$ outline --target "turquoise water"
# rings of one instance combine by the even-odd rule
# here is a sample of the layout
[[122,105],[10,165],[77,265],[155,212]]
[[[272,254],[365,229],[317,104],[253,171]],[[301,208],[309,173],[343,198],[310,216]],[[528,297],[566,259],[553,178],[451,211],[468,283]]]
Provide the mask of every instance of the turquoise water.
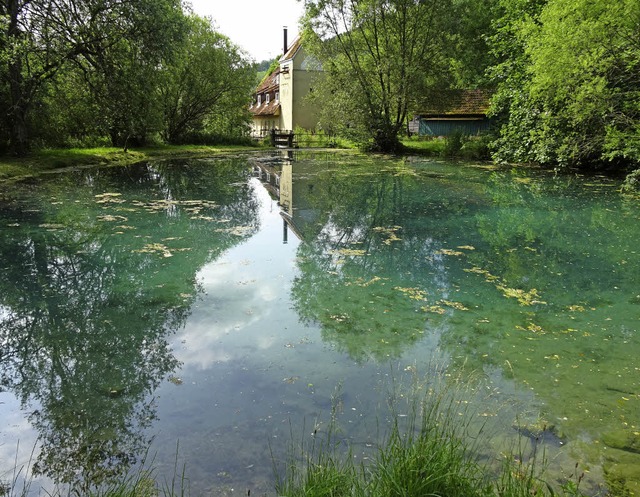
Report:
[[483,460],[497,462],[514,446],[529,458],[537,436],[547,456],[548,478],[556,482],[585,470],[582,488],[595,496],[606,488],[640,492],[640,209],[636,200],[621,196],[614,180],[555,175],[542,171],[432,161],[302,153],[228,157],[207,160],[161,161],[124,168],[97,168],[58,174],[6,187],[0,197],[0,407],[0,478],[9,481],[14,467],[26,466],[35,484],[50,488],[58,482],[78,486],[104,481],[147,462],[162,481],[184,470],[193,495],[273,495],[273,460],[278,468],[291,442],[325,430],[334,410],[340,434],[355,446],[354,456],[365,458],[388,421],[387,400],[392,391],[419,379],[462,385],[470,414],[484,425]]

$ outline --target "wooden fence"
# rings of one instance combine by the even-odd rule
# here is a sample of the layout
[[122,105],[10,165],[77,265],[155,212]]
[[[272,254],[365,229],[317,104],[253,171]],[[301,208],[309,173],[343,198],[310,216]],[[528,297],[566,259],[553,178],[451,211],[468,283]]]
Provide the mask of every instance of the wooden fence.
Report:
[[336,148],[336,143],[335,137],[327,135],[321,132],[319,133],[308,131],[301,131],[295,132],[291,130],[286,130],[273,129],[269,130],[262,130],[258,133],[253,135],[253,139],[260,139],[269,138],[271,146],[282,148]]
[[270,133],[271,145],[275,147],[294,148],[294,132],[289,130],[280,130],[272,129]]

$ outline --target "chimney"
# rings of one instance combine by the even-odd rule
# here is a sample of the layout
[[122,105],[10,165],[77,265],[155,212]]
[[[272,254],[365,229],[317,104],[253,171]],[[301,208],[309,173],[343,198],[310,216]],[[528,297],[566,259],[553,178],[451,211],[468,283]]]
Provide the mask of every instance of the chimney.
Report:
[[288,49],[287,29],[287,26],[284,26],[283,29],[283,46],[284,50],[283,52],[283,56],[287,53]]

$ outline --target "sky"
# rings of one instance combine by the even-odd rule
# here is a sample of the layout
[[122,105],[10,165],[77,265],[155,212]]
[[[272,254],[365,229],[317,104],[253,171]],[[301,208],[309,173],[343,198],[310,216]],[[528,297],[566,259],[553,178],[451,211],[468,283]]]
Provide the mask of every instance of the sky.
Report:
[[303,2],[296,0],[271,0],[267,1],[257,0],[187,0],[192,4],[194,12],[200,16],[213,18],[217,30],[227,36],[237,45],[244,49],[257,62],[264,60],[270,60],[282,54],[283,44],[283,26],[287,26],[289,44],[299,32],[298,23],[303,11]]

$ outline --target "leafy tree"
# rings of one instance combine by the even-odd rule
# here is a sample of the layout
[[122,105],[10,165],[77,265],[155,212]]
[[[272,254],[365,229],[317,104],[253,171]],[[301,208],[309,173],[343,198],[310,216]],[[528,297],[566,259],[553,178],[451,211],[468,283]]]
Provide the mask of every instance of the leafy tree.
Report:
[[491,70],[499,89],[494,107],[504,120],[500,137],[496,144],[496,159],[534,162],[553,165],[585,167],[594,164],[638,164],[640,157],[640,90],[640,39],[638,35],[640,4],[630,0],[618,0],[614,2],[553,0],[544,1],[503,0],[504,15],[497,21],[497,32],[492,45],[503,61]]
[[369,141],[373,150],[391,152],[399,150],[398,132],[402,129],[409,111],[419,99],[439,86],[442,75],[446,73],[446,58],[443,51],[448,39],[445,28],[450,2],[429,0],[417,2],[410,0],[307,0],[305,4],[304,28],[306,48],[322,62],[326,75],[325,92],[330,94],[336,105],[344,105],[348,112],[342,112],[342,126],[354,130],[362,142]]
[[489,48],[488,43],[494,33],[493,21],[498,14],[499,6],[497,0],[453,0],[453,14],[449,30],[451,34],[450,55],[451,76],[450,85],[455,88],[485,88],[492,85],[487,73],[488,68],[496,63],[494,55]]
[[82,72],[70,67],[45,86],[43,92],[42,105],[38,114],[38,128],[34,127],[31,138],[55,147],[76,146],[87,146],[99,144],[104,144],[104,135],[100,128],[102,112],[95,97],[91,93]]
[[543,107],[541,141],[547,141],[557,152],[558,160],[564,164],[582,164],[592,160],[625,159],[640,163],[640,3],[631,0],[601,1],[581,1],[551,0],[541,14],[540,28],[532,27],[527,50],[531,58],[532,82],[530,92],[533,98],[541,100]]
[[109,137],[113,146],[120,146],[127,150],[129,145],[144,145],[150,133],[159,132],[162,128],[161,107],[156,96],[160,76],[156,61],[147,59],[143,48],[126,41],[106,53],[88,79],[91,94],[96,100],[101,110],[99,129]]
[[[215,31],[209,20],[193,16],[189,17],[189,34],[181,52],[172,64],[167,67],[160,90],[163,105],[164,119],[163,138],[170,143],[180,143],[186,137],[203,131],[208,120],[215,130],[219,130],[217,123],[224,133],[238,124],[246,123],[248,119],[245,110],[248,105],[255,82],[255,70],[245,53],[225,36]],[[224,117],[230,122],[224,124]]]
[[[118,82],[119,69],[130,77],[130,71],[121,70],[132,57],[121,59],[116,56],[125,53],[135,53],[151,65],[157,65],[161,59],[167,56],[180,33],[181,5],[178,0],[88,0],[81,2],[66,0],[49,1],[43,0],[1,0],[0,13],[2,32],[0,36],[0,60],[4,66],[0,72],[7,92],[5,102],[7,127],[11,146],[15,153],[24,154],[29,147],[30,137],[29,119],[40,103],[46,84],[55,78],[71,64],[76,64],[89,78],[96,71],[100,71],[105,82]],[[117,94],[119,104],[129,102],[131,88],[121,87],[122,91],[109,94],[112,101]],[[131,51],[122,50],[126,45],[137,48]]]
[[528,69],[530,62],[525,50],[527,41],[520,28],[525,24],[537,23],[541,11],[547,0],[500,0],[501,15],[494,20],[494,32],[489,43],[498,63],[489,69],[491,79],[498,89],[493,100],[492,113],[499,125],[499,135],[494,144],[494,159],[501,162],[505,161],[526,162],[531,161],[532,143],[531,135],[536,128],[540,113],[538,107],[532,100],[527,90],[530,80]]

